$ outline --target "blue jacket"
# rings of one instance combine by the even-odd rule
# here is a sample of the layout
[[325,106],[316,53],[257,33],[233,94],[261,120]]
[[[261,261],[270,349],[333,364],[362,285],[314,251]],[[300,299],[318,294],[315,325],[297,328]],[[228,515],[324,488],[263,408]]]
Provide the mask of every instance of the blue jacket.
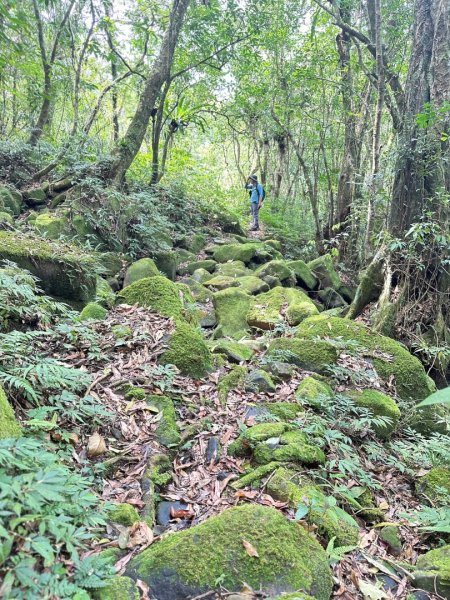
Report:
[[263,199],[263,186],[259,183],[255,186],[253,186],[251,192],[250,197],[250,201],[253,203],[257,203],[261,200]]

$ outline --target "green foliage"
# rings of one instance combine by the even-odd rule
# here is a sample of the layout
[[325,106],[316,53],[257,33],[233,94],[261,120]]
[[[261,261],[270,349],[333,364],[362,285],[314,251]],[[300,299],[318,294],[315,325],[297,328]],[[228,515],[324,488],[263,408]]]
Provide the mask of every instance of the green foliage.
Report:
[[428,406],[436,404],[450,404],[450,387],[445,388],[435,392],[429,396],[424,400],[417,404],[417,408]]
[[106,561],[94,555],[81,560],[81,554],[87,547],[88,542],[97,535],[106,524],[97,496],[91,491],[92,481],[72,470],[61,462],[61,457],[55,448],[37,439],[0,440],[0,576],[1,584],[0,595],[25,600],[37,600],[44,597],[52,597],[88,599],[87,591],[104,587],[113,571]]

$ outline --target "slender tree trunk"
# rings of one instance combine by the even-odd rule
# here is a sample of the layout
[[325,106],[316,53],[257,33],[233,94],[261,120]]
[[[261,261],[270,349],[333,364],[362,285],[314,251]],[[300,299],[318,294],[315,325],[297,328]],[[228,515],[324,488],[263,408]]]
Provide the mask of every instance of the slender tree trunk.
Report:
[[117,183],[121,183],[127,171],[141,147],[151,116],[152,111],[155,105],[163,84],[169,79],[175,50],[190,0],[174,0],[170,16],[170,21],[162,42],[161,47],[150,74],[147,79],[135,113],[125,134],[119,141],[114,150],[114,156],[108,176]]

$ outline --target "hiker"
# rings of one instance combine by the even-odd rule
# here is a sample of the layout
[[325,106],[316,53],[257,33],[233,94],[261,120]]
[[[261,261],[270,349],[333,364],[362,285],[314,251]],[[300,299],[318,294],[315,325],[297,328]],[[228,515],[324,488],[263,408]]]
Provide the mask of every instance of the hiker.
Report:
[[251,209],[253,224],[250,231],[259,231],[259,210],[263,202],[265,195],[265,191],[262,185],[259,183],[256,175],[251,175],[248,179],[245,188],[249,190],[250,201],[251,205]]

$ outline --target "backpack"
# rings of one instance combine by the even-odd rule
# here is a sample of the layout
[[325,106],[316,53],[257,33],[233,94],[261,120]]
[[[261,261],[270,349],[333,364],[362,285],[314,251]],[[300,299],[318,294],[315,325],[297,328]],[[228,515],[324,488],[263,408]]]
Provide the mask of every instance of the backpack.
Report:
[[[266,196],[266,191],[263,185],[258,183],[258,185],[261,185],[262,191],[262,203],[265,200]],[[252,190],[249,190],[249,196],[251,196],[252,192]]]

